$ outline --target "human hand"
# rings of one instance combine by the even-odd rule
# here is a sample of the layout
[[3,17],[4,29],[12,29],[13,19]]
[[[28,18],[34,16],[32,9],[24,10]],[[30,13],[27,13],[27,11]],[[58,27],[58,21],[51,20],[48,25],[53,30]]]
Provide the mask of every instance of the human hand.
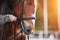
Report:
[[13,15],[9,15],[9,18],[10,22],[17,21],[17,17],[16,17]]
[[16,17],[13,15],[5,15],[5,22],[10,22],[17,21],[17,17]]

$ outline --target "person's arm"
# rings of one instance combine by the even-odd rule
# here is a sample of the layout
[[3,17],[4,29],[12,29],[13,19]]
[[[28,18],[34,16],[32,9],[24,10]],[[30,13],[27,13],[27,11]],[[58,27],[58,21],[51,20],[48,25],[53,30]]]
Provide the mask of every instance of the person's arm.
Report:
[[4,15],[0,15],[0,24],[3,24],[9,21],[9,16]]
[[7,22],[11,22],[16,21],[16,17],[12,15],[0,15],[0,24],[3,24]]

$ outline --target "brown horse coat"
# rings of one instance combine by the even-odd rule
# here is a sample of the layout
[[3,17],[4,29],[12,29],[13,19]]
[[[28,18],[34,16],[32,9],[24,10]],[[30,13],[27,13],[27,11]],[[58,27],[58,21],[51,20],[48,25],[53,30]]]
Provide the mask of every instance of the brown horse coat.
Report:
[[[20,28],[19,27],[18,23],[16,22],[8,22],[4,24],[4,29],[5,27],[4,31],[5,29],[5,36],[2,38],[5,40],[15,40],[13,39],[14,37],[14,28],[16,25],[16,35],[18,33]],[[35,0],[24,0],[23,15],[23,17],[25,17],[32,16],[34,12],[34,6],[35,8],[34,1]],[[20,13],[21,9],[20,11],[21,7],[21,2],[19,2],[16,6],[16,0],[11,0],[9,1],[8,2],[8,7],[12,6],[10,5],[14,6],[10,8],[13,8],[14,10],[14,15],[17,17],[21,16],[20,15]],[[32,20],[25,20],[25,22],[27,22],[31,25],[32,29],[34,29],[33,25]],[[20,40],[21,38],[21,33],[19,33],[16,38],[16,40]],[[23,35],[22,36],[22,40],[26,40],[26,38],[25,34]],[[13,3],[13,5],[11,4]]]

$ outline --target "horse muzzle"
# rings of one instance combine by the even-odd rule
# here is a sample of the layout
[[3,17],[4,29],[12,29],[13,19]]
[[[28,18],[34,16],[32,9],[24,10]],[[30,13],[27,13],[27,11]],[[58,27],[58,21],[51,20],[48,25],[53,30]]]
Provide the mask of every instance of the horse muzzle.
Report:
[[30,35],[32,31],[31,25],[27,22],[24,22],[23,25],[24,29],[24,33],[27,35]]

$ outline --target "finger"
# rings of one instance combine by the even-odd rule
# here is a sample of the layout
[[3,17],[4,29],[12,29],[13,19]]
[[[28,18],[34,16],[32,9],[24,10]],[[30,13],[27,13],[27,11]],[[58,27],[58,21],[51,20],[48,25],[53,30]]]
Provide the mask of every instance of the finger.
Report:
[[10,21],[17,21],[17,17],[13,16],[14,15],[9,15]]

